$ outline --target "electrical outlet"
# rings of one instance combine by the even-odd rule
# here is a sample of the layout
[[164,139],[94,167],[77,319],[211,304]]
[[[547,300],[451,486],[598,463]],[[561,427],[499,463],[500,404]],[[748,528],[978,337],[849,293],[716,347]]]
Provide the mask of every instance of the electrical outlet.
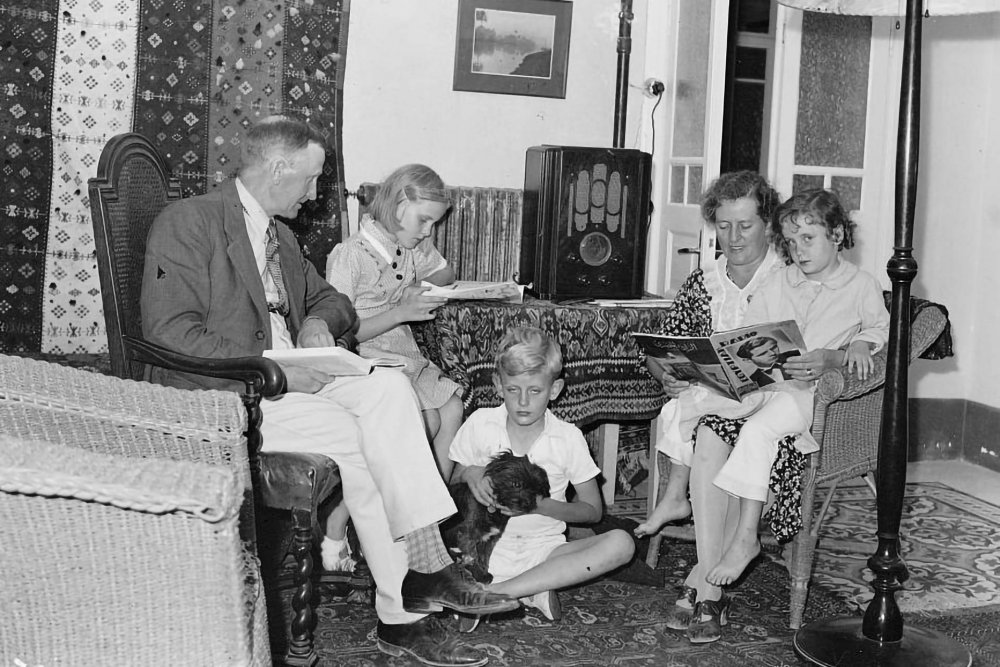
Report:
[[663,94],[665,87],[664,83],[660,80],[655,78],[647,78],[644,83],[643,90],[644,95],[650,98],[656,98]]

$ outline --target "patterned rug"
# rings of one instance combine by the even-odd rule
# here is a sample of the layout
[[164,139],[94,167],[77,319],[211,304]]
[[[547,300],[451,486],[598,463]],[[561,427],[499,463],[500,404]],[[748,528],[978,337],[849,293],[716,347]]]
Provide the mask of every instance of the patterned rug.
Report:
[[[519,611],[484,622],[467,640],[489,652],[491,665],[514,666],[627,664],[631,665],[780,667],[804,664],[793,651],[788,621],[788,576],[777,549],[768,549],[731,593],[734,603],[721,641],[695,647],[681,633],[664,627],[661,616],[694,559],[694,544],[668,538],[662,541],[658,570],[666,584],[660,587],[607,578],[560,593],[564,618],[558,623],[549,622],[535,610]],[[909,484],[907,489],[902,530],[906,536],[903,548],[912,577],[898,598],[907,613],[905,622],[948,634],[972,651],[975,667],[1000,666],[1000,599],[997,595],[997,537],[1000,533],[1000,509],[940,484]],[[866,489],[850,487],[839,490],[823,535],[805,615],[806,622],[830,616],[860,614],[871,594],[861,570],[870,551],[874,506]],[[317,647],[322,665],[368,666],[377,665],[400,666],[410,662],[381,654],[375,646],[374,632],[376,617],[373,608],[363,600],[334,597],[331,588],[320,586],[323,597],[318,612]]]

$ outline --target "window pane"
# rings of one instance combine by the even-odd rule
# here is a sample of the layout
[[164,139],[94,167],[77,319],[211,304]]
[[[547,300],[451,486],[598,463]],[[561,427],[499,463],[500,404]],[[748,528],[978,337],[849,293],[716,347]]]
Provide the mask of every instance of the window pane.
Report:
[[676,157],[695,158],[704,157],[705,112],[706,108],[708,71],[711,3],[700,0],[681,0],[679,7],[679,21],[677,75],[672,155]]
[[837,192],[843,206],[849,212],[861,209],[861,199],[862,179],[859,177],[849,177],[833,176],[831,179],[831,189]]
[[793,194],[809,189],[819,188],[823,188],[823,176],[817,175],[793,174]]
[[747,169],[754,171],[760,170],[762,129],[764,102],[764,83],[759,83],[738,81],[734,84],[733,95],[733,109],[730,130],[730,143],[727,170]]
[[694,205],[699,204],[701,197],[703,180],[702,175],[703,170],[701,166],[691,166],[689,169],[689,179],[687,203]]
[[739,79],[751,79],[764,81],[766,77],[766,59],[767,53],[766,49],[746,47],[736,47],[736,53],[735,76]]
[[803,165],[863,168],[871,31],[871,18],[861,16],[845,16],[805,11],[803,16],[800,84],[795,152],[795,164]]
[[674,204],[684,204],[685,173],[685,169],[683,165],[672,165],[671,170],[670,203]]
[[770,0],[738,0],[737,19],[737,30],[765,34],[769,32]]

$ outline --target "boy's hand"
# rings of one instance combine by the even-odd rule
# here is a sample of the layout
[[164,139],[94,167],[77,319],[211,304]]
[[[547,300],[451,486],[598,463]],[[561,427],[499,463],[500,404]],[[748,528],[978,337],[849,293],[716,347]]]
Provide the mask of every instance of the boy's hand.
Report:
[[316,369],[296,364],[279,362],[286,379],[286,391],[314,394],[335,379],[335,376]]
[[413,284],[404,288],[402,296],[396,307],[401,322],[422,321],[433,319],[435,310],[448,300],[443,298],[422,296],[430,287]]
[[529,512],[515,511],[505,506],[500,505],[496,505],[496,509],[506,516],[511,517],[519,516],[529,514],[541,514],[540,510],[542,503],[548,496],[538,495],[536,498],[536,508]]
[[855,372],[858,378],[865,381],[874,370],[874,363],[871,352],[871,345],[866,341],[854,341],[848,347],[845,356],[844,363],[847,367],[849,372]]
[[497,508],[495,496],[492,487],[491,481],[485,474],[485,466],[468,466],[464,472],[464,479],[477,501],[488,508],[493,511]]

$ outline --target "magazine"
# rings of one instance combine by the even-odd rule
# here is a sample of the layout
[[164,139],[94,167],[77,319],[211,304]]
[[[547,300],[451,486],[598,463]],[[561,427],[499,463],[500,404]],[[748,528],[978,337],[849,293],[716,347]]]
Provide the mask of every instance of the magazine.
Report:
[[460,280],[445,286],[437,286],[425,281],[420,285],[431,288],[424,292],[424,296],[439,297],[449,299],[490,300],[501,300],[519,303],[523,301],[523,294],[525,286],[516,284],[512,281],[501,282]]
[[746,395],[769,385],[788,380],[782,370],[784,361],[807,351],[800,331],[794,320],[748,326],[703,337],[677,336],[636,332],[630,333],[647,355],[670,363],[672,374],[679,379],[700,383],[734,400],[740,400]]
[[314,347],[310,348],[276,349],[263,351],[263,356],[279,362],[295,364],[317,369],[336,376],[367,375],[376,367],[403,367],[405,363],[401,360],[385,358],[364,358],[351,351],[341,347]]

